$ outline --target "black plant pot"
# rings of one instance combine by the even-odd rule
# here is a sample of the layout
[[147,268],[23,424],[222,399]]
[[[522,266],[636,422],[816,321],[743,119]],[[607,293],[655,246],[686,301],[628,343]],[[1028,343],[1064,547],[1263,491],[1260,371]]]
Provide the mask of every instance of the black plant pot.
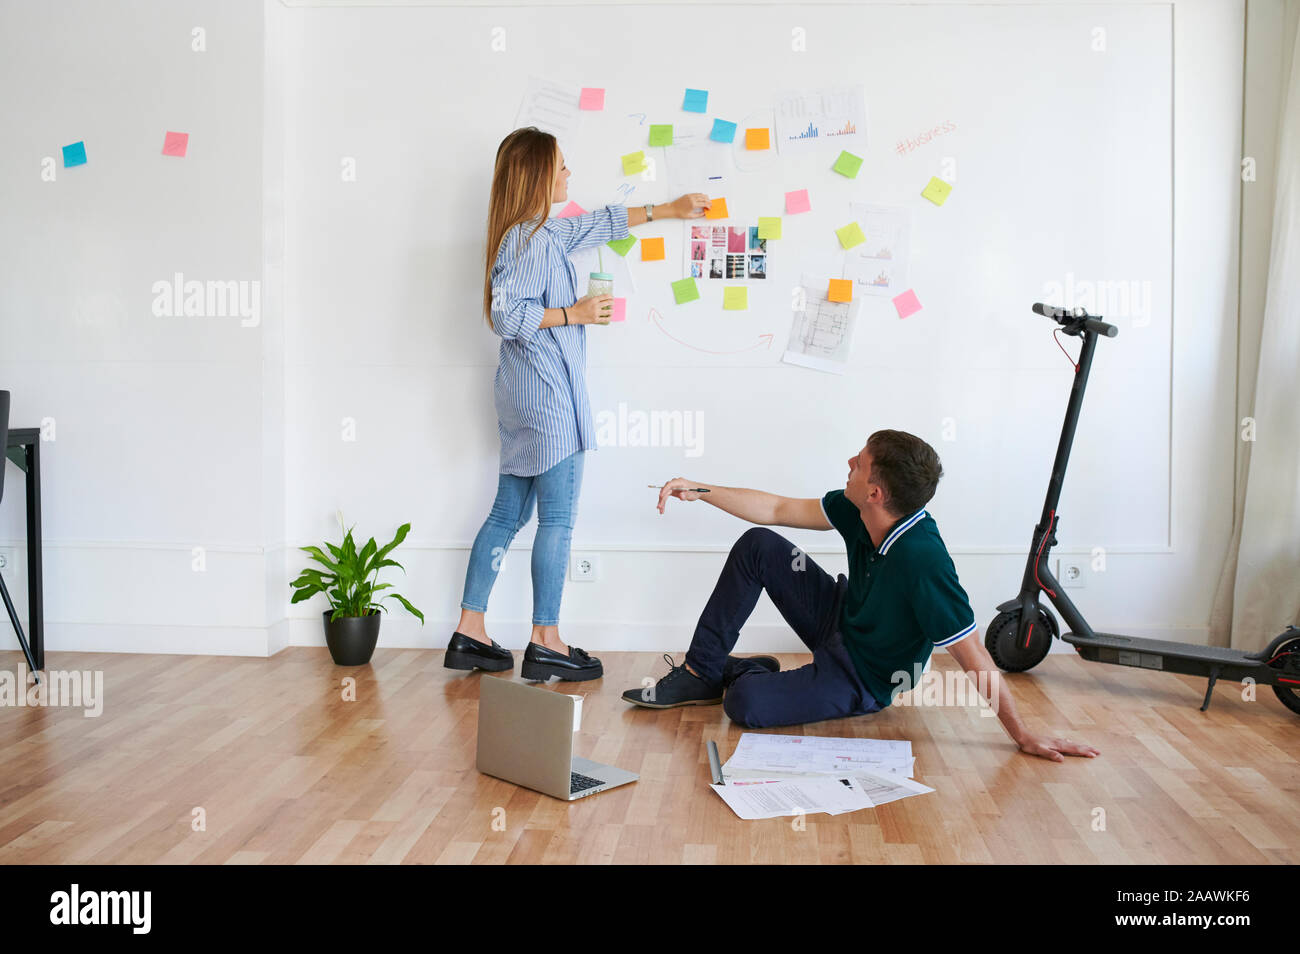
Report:
[[369,662],[375,649],[379,632],[381,614],[377,611],[363,617],[341,617],[331,622],[332,609],[323,612],[326,641],[334,662],[342,666],[359,666]]

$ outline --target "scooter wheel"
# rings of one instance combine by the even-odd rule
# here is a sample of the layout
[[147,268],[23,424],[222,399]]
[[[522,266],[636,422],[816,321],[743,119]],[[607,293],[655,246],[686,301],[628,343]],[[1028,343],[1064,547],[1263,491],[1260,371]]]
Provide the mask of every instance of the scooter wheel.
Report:
[[1053,637],[1060,634],[1057,622],[1050,612],[1040,606],[1038,610],[1038,620],[1030,632],[1028,646],[1019,638],[1019,624],[1021,614],[1019,610],[998,614],[989,625],[985,639],[986,648],[993,660],[1001,670],[1008,672],[1021,672],[1033,668],[1046,656],[1050,648]]
[[[1269,667],[1285,672],[1291,678],[1300,680],[1300,637],[1281,643],[1275,652]],[[1300,714],[1300,696],[1295,688],[1275,684],[1272,688],[1279,701],[1293,713]]]

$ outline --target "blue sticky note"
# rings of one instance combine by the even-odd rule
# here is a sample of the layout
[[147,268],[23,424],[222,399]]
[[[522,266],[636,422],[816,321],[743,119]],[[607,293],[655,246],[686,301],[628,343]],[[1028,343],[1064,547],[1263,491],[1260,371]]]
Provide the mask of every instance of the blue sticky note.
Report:
[[684,102],[682,107],[684,111],[703,113],[707,112],[707,105],[708,91],[688,88],[685,92]]
[[84,141],[78,141],[78,142],[62,147],[62,151],[65,168],[86,164],[87,160],[86,155]]
[[709,138],[715,141],[729,143],[734,141],[737,125],[736,123],[715,118]]

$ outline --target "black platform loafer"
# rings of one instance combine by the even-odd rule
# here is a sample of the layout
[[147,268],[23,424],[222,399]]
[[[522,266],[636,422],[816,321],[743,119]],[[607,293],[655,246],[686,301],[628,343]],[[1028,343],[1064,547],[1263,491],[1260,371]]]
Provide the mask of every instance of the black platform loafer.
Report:
[[690,672],[684,665],[674,666],[671,655],[665,654],[664,658],[668,661],[671,670],[653,686],[627,690],[621,695],[625,701],[644,707],[661,709],[689,705],[714,705],[722,702],[723,693],[721,684],[711,684]]
[[495,672],[512,669],[514,661],[511,651],[502,647],[493,640],[490,646],[455,631],[444,655],[444,668],[466,670],[480,669]]
[[570,646],[567,655],[549,649],[537,643],[530,642],[524,654],[520,675],[527,680],[544,681],[555,675],[564,681],[586,681],[600,678],[604,675],[601,661],[575,646]]
[[749,657],[741,657],[729,655],[724,664],[722,676],[722,686],[727,689],[741,675],[748,672],[764,672],[774,673],[780,671],[779,661],[773,657],[764,655]]

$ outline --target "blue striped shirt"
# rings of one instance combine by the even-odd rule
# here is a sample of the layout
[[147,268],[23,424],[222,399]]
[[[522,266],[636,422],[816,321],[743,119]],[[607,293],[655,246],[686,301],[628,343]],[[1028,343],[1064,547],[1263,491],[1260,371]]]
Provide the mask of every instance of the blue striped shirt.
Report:
[[569,307],[586,294],[586,275],[580,281],[568,253],[628,236],[626,206],[615,204],[577,216],[548,219],[528,241],[536,220],[520,223],[507,232],[491,272],[493,329],[502,338],[495,382],[495,402],[501,446],[500,473],[532,477],[549,469],[577,451],[597,448],[585,378],[586,363],[585,325],[540,327],[544,308]]

